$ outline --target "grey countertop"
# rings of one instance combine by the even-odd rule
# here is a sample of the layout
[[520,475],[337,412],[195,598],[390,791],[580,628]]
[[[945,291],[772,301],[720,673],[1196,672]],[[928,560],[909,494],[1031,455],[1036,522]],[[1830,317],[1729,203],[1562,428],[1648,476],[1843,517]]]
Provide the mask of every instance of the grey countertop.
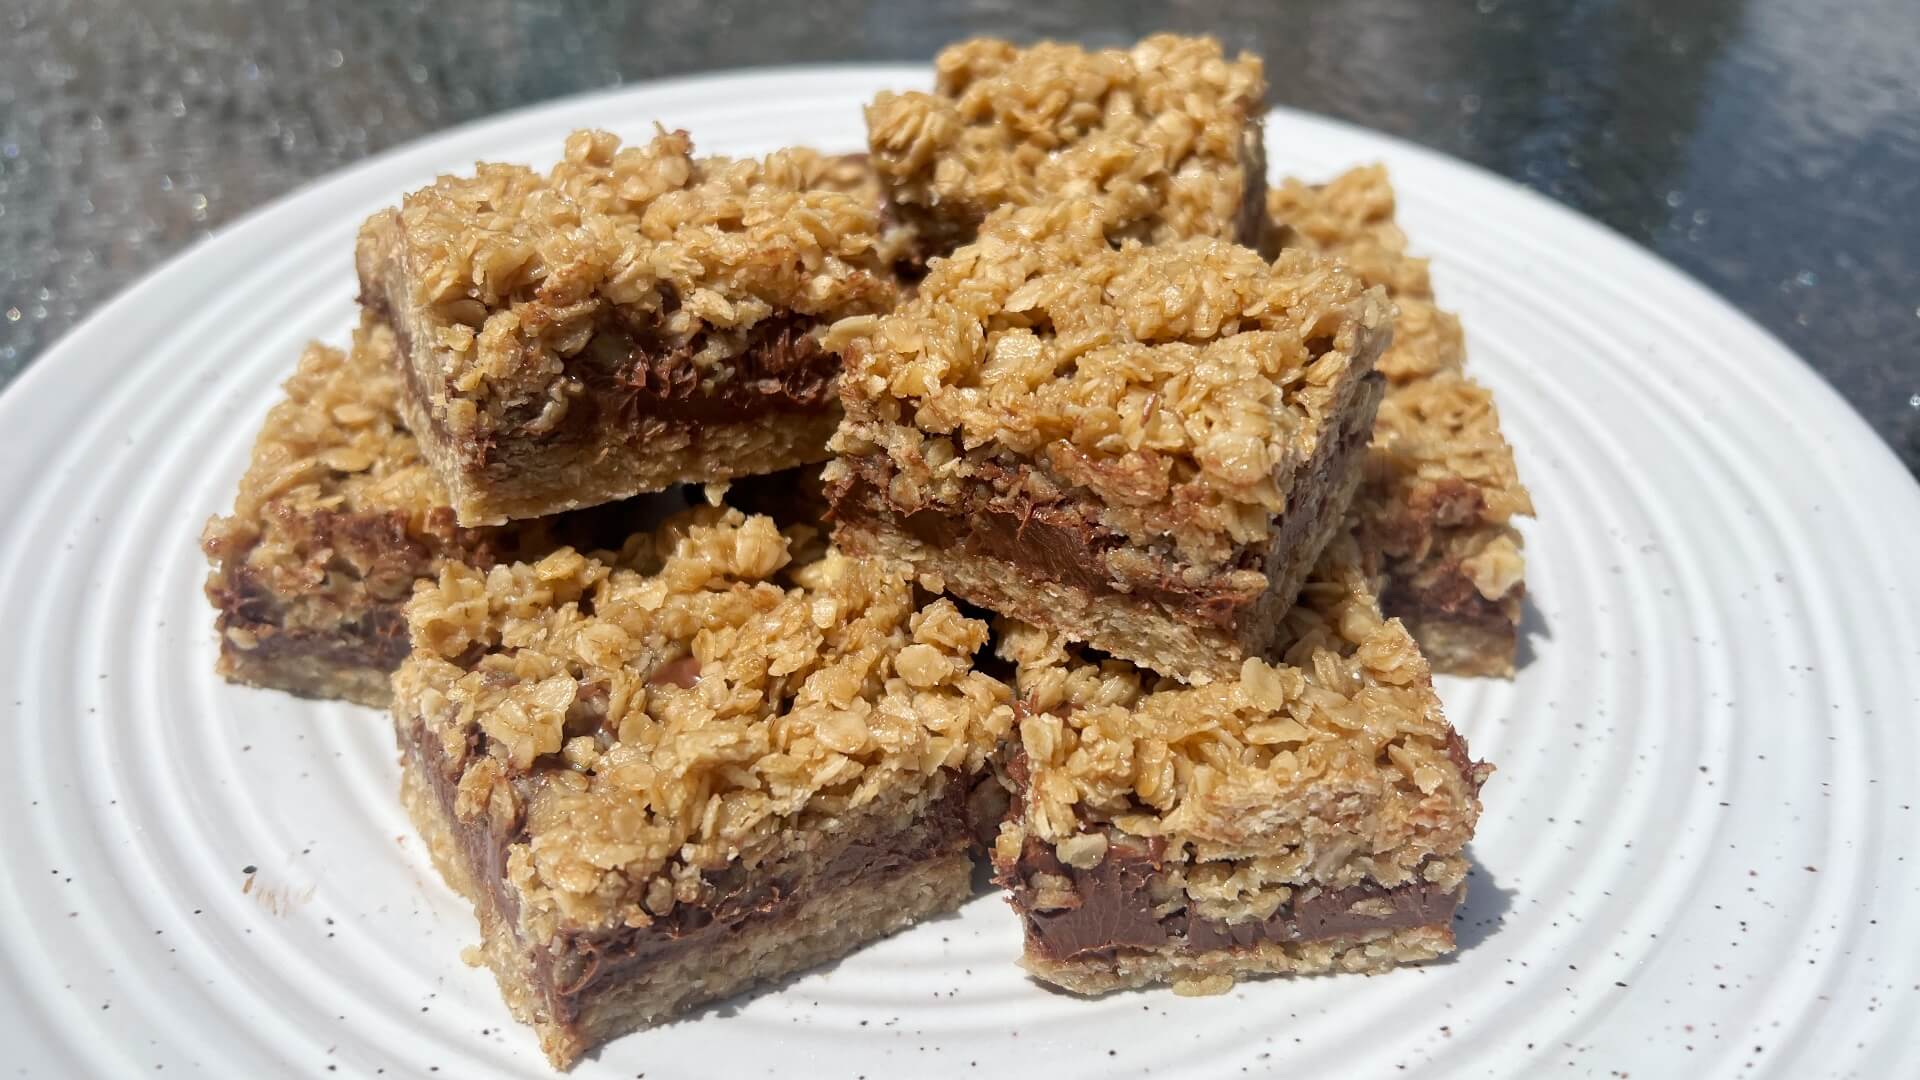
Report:
[[1209,32],[1266,57],[1273,100],[1410,138],[1511,177],[1604,222],[1696,275],[1785,340],[1839,389],[1917,473],[1920,469],[1920,4],[1913,0],[1642,0],[1202,3],[824,0],[780,5],[697,0],[625,3],[490,0],[329,3],[288,0],[8,0],[0,17],[0,385],[114,293],[209,231],[323,173],[440,128],[529,102],[686,71],[844,60],[924,60],[949,40],[975,34],[1119,44],[1160,28]]

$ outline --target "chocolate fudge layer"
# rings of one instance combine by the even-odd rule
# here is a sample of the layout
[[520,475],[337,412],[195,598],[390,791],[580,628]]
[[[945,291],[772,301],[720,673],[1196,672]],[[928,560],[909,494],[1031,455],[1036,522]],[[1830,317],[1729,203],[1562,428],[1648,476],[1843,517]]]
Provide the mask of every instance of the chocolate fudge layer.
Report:
[[395,677],[394,714],[410,809],[447,880],[474,902],[485,940],[483,952],[516,1016],[536,1029],[549,1058],[562,1068],[605,1039],[821,962],[960,902],[970,894],[969,797],[1014,720],[1010,689],[972,667],[988,629],[944,599],[923,601],[901,567],[829,553],[803,565],[790,562],[790,547],[806,538],[733,509],[702,507],[610,555],[559,551],[540,561],[479,570],[450,564],[407,607],[414,651]]
[[416,580],[431,577],[450,559],[484,569],[502,561],[543,556],[561,543],[592,543],[597,536],[617,541],[660,510],[658,504],[634,502],[505,527],[463,528],[457,524],[445,490],[421,457],[418,443],[399,415],[400,388],[392,334],[370,320],[357,329],[349,351],[311,344],[260,431],[231,514],[210,520],[201,541],[213,566],[204,590],[218,612],[219,673],[235,682],[384,707],[389,697],[388,677],[410,650],[402,607]]
[[1464,338],[1457,318],[1435,306],[1426,260],[1406,256],[1406,239],[1394,220],[1394,196],[1383,167],[1352,169],[1319,188],[1289,179],[1268,196],[1276,244],[1330,254],[1391,295],[1396,305],[1394,342],[1378,363],[1389,382],[1365,464],[1365,477],[1358,499],[1361,543],[1386,576],[1380,600],[1387,613],[1402,618],[1438,672],[1471,675],[1512,675],[1525,588],[1521,539],[1511,521],[1534,512],[1529,495],[1521,484],[1490,393],[1464,373]]
[[995,843],[994,864],[1027,931],[1024,964],[1036,977],[1082,994],[1167,981],[1185,993],[1221,992],[1248,974],[1375,970],[1437,956],[1452,949],[1451,916],[1465,895],[1466,845],[1479,816],[1478,790],[1488,774],[1443,717],[1424,658],[1400,623],[1381,616],[1359,548],[1348,533],[1330,544],[1286,621],[1278,660],[1247,659],[1238,677],[1194,688],[1076,650],[1060,636],[1017,623],[1003,628],[998,651],[1017,664],[1020,745],[1006,772],[1014,791],[1011,811]]
[[1108,203],[1111,235],[1155,242],[1200,236],[1258,245],[1263,241],[1266,170],[1261,121],[1266,84],[1259,59],[1247,54],[1229,60],[1216,40],[1160,34],[1127,48],[1090,52],[1073,45],[1045,42],[1022,48],[1000,40],[976,39],[943,49],[936,59],[934,93],[882,93],[866,111],[872,164],[888,197],[888,216],[912,233],[920,261],[946,254],[971,241],[988,214],[1005,205],[1032,205],[1064,196],[1097,197]]
[[1199,682],[1236,673],[1243,658],[1264,653],[1313,560],[1343,519],[1381,391],[1371,366],[1388,337],[1385,299],[1334,264],[1297,251],[1271,264],[1247,249],[1213,239],[1109,245],[1103,206],[1091,199],[996,213],[976,241],[933,266],[913,299],[889,316],[842,322],[827,340],[847,361],[842,393],[846,414],[824,475],[838,542],[851,551],[906,559],[929,585],[1179,678]]
[[578,132],[567,140],[564,159],[545,175],[518,166],[482,164],[471,177],[444,177],[366,222],[356,252],[363,304],[395,329],[406,379],[405,411],[462,524],[490,524],[588,506],[680,483],[707,482],[821,461],[837,417],[836,359],[819,345],[825,326],[838,318],[887,310],[896,298],[871,187],[849,179],[850,161],[795,148],[755,161],[695,157],[685,132],[662,133],[648,143],[624,148],[605,132]]
[[[1445,888],[1421,877],[1390,888],[1370,883],[1329,891],[1309,889],[1289,898],[1264,917],[1235,922],[1196,915],[1182,907],[1168,908],[1166,899],[1175,890],[1160,837],[1142,845],[1124,836],[1106,835],[1105,857],[1087,869],[1062,864],[1052,846],[1030,837],[1013,865],[1014,905],[1023,907],[1029,956],[1044,964],[1115,960],[1122,950],[1179,950],[1190,957],[1216,950],[1244,950],[1259,946],[1321,942],[1384,931],[1388,933],[1446,927],[1463,897],[1460,887]],[[1032,889],[1017,883],[1042,880],[1040,874],[1063,880],[1078,902],[1062,908],[1033,908]]]

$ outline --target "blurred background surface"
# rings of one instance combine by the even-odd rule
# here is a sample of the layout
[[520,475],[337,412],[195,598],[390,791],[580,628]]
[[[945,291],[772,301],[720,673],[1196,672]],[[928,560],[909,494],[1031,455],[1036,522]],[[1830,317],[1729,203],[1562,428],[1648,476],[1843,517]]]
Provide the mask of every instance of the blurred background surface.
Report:
[[147,270],[230,220],[328,171],[430,132],[515,106],[660,76],[735,67],[856,60],[923,61],[949,41],[976,33],[1118,45],[1159,29],[1210,33],[1265,56],[1273,101],[1412,139],[1494,170],[1598,219],[1691,272],[1773,331],[1822,372],[1920,473],[1920,1],[1911,0],[1546,0],[1121,2],[841,0],[759,5],[725,0],[585,1],[5,0],[0,22],[0,386],[19,373],[65,331]]

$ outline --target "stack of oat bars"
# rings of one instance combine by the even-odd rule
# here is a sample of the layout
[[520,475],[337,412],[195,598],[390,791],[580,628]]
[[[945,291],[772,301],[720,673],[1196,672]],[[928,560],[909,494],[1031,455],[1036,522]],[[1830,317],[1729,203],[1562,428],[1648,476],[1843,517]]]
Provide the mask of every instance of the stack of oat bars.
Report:
[[1266,184],[1260,63],[1207,40],[1157,36],[1124,51],[973,40],[940,54],[934,93],[882,94],[867,110],[871,153],[842,158],[794,148],[754,161],[697,156],[688,133],[662,130],[644,144],[577,132],[550,172],[496,164],[434,182],[366,223],[357,248],[363,319],[347,352],[313,345],[267,420],[232,512],[207,527],[223,675],[240,682],[391,707],[403,765],[403,797],[443,876],[475,905],[485,958],[510,1006],[562,1068],[607,1039],[832,958],[969,899],[974,862],[988,859],[1024,925],[1027,970],[1082,994],[1154,983],[1214,993],[1246,974],[1377,970],[1449,952],[1485,775],[1443,715],[1429,672],[1511,673],[1522,584],[1515,516],[1530,511],[1487,394],[1462,373],[1462,336],[1395,227],[1384,173],[1361,169],[1322,187]]

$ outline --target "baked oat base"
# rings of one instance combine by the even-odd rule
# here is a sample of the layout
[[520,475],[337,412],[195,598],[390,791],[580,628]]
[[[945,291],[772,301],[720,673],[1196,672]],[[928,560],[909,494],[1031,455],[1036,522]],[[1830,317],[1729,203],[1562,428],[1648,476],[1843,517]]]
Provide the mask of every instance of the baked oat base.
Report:
[[1101,595],[1082,588],[1027,576],[1022,569],[1002,560],[935,549],[897,530],[844,520],[835,529],[834,540],[843,550],[909,562],[927,587],[957,595],[978,606],[1028,622],[1059,627],[1109,653],[1158,670],[1178,665],[1197,685],[1231,675],[1240,665],[1240,649],[1229,633],[1189,625],[1144,612],[1123,596]]
[[231,682],[260,688],[284,691],[303,697],[322,700],[341,700],[377,708],[385,708],[391,700],[390,672],[384,668],[341,663],[319,654],[270,656],[237,647],[223,634],[220,654],[215,666],[216,673]]
[[[825,461],[829,455],[825,445],[839,422],[838,409],[820,413],[772,413],[742,422],[649,419],[619,440],[594,447],[560,448],[540,447],[519,456],[507,451],[498,463],[481,472],[468,471],[453,449],[431,435],[420,440],[426,458],[448,486],[458,521],[462,526],[499,525],[509,520],[541,517],[662,490],[681,484],[701,484],[770,473]],[[421,406],[409,396],[402,409],[414,431],[431,431]]]
[[1420,646],[1435,673],[1452,675],[1512,678],[1515,673],[1520,600],[1510,597],[1512,611],[1506,621],[1500,623],[1463,621],[1444,614],[1426,614],[1416,611],[1386,611],[1390,615],[1399,617]]
[[[1260,650],[1230,630],[1194,625],[1148,609],[1124,594],[1103,594],[1071,584],[1046,580],[1011,562],[985,555],[936,548],[886,524],[842,517],[833,531],[836,544],[850,553],[881,556],[911,563],[927,587],[957,595],[978,606],[1035,625],[1048,627],[1117,657],[1195,685],[1236,677],[1246,657]],[[1257,628],[1275,626],[1318,556],[1341,527],[1358,482],[1355,472],[1334,492],[1308,540],[1293,552],[1273,588],[1241,621]]]
[[1224,994],[1241,978],[1274,975],[1307,975],[1340,972],[1369,974],[1437,958],[1455,949],[1451,924],[1443,923],[1394,931],[1382,931],[1297,943],[1264,943],[1241,949],[1190,954],[1177,945],[1155,950],[1124,949],[1104,958],[1069,961],[1046,960],[1029,954],[1020,963],[1034,978],[1077,994],[1092,995],[1158,984],[1171,984],[1178,994]]

